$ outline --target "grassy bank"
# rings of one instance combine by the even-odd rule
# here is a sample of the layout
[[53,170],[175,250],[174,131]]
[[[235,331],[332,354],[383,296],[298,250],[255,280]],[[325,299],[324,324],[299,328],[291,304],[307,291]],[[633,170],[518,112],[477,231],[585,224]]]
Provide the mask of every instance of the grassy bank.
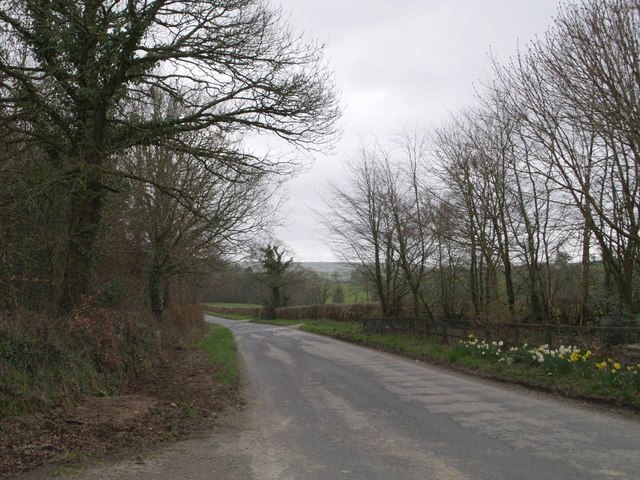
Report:
[[[0,478],[15,478],[20,473],[42,466],[44,470],[34,478],[53,478],[62,473],[71,473],[113,454],[130,456],[145,455],[146,448],[161,442],[172,441],[213,427],[217,424],[218,414],[241,403],[235,345],[230,331],[222,327],[205,325],[199,309],[187,309],[194,314],[192,318],[198,328],[189,332],[184,323],[173,328],[182,332],[182,336],[173,338],[172,342],[162,341],[165,347],[153,351],[155,356],[147,369],[134,377],[114,395],[82,395],[75,404],[66,396],[64,408],[41,409],[37,414],[7,417],[0,421]],[[60,375],[60,391],[68,390],[70,381],[80,381],[77,387],[86,388],[88,379],[78,377],[73,365],[59,363],[67,366],[67,377],[57,362],[50,361],[46,364],[49,375]],[[80,356],[84,366],[99,383],[101,374],[88,359]],[[33,379],[29,380],[31,391],[42,387]],[[176,323],[185,320],[184,316],[174,317]],[[18,478],[33,478],[27,474]]]
[[216,380],[229,386],[236,385],[238,378],[238,368],[237,347],[232,332],[228,329],[219,325],[211,325],[208,334],[197,343],[198,347],[207,352],[209,362],[217,366],[219,369]]
[[34,411],[69,404],[81,395],[111,395],[128,378],[146,369],[157,347],[153,330],[149,325],[128,315],[103,309],[92,309],[80,312],[68,319],[57,319],[31,312],[17,312],[0,317],[0,417],[18,416]]
[[25,311],[0,314],[0,419],[72,404],[82,395],[107,396],[115,394],[130,380],[144,372],[160,355],[164,346],[190,342],[203,328],[201,311],[193,306],[178,307],[167,313],[167,320],[161,324],[149,315],[137,312],[126,312],[95,306],[85,306],[78,309],[68,318],[53,318],[43,314]]
[[359,323],[323,320],[306,322],[300,328],[305,331],[329,336],[427,362],[446,366],[456,370],[475,375],[523,385],[534,389],[552,392],[559,395],[630,408],[640,412],[640,394],[634,386],[621,384],[616,381],[620,378],[607,372],[580,366],[550,370],[542,365],[528,363],[514,363],[500,362],[494,357],[480,355],[464,344],[457,342],[444,346],[438,339],[418,337],[401,333],[380,335],[364,333]]

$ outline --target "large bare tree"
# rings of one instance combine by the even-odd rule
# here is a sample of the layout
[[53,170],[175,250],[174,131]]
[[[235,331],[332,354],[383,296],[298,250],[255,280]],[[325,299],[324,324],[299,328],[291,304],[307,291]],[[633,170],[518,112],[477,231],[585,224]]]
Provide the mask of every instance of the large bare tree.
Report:
[[[331,137],[338,112],[330,75],[322,61],[322,48],[293,34],[278,12],[259,0],[61,0],[54,2],[35,0],[4,0],[0,2],[0,98],[4,105],[0,120],[16,126],[13,133],[42,147],[50,163],[65,173],[65,184],[70,194],[68,249],[60,306],[66,312],[86,293],[90,282],[95,246],[109,176],[128,174],[111,167],[108,158],[139,145],[159,145],[177,152],[187,152],[214,170],[219,163],[238,169],[282,170],[279,161],[224,148],[211,149],[209,144],[183,143],[184,134],[208,129],[230,136],[251,132],[270,132],[287,141],[307,147],[321,147]],[[159,118],[139,107],[152,103],[157,90],[179,100],[182,107],[174,114]]]

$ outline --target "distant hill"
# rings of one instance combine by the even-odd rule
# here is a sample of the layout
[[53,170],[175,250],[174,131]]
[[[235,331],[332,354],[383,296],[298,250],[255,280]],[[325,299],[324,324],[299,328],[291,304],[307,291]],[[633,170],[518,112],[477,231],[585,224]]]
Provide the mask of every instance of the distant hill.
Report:
[[342,262],[300,262],[297,264],[304,268],[320,274],[330,274],[337,273],[341,279],[348,280],[353,270],[353,266],[348,263]]
[[[306,269],[317,273],[324,276],[331,276],[335,273],[337,273],[340,281],[347,281],[351,280],[351,274],[355,268],[351,264],[344,262],[295,262],[293,263]],[[239,262],[236,264],[242,268],[247,268],[258,269],[259,267],[256,262],[248,262]]]

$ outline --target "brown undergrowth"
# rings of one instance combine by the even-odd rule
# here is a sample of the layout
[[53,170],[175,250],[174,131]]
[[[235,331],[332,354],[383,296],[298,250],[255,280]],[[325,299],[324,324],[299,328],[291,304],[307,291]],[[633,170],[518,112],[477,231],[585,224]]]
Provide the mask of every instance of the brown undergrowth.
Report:
[[[100,314],[83,312],[80,334],[92,339],[94,344],[80,343],[87,351],[67,350],[70,344],[54,337],[62,332],[53,331],[54,327],[48,326],[48,332],[30,335],[37,345],[47,344],[51,351],[39,359],[34,372],[25,371],[23,378],[32,382],[30,396],[40,396],[40,400],[23,402],[29,413],[6,415],[0,421],[0,478],[48,478],[56,469],[106,457],[139,450],[159,442],[170,440],[213,425],[217,417],[229,406],[239,403],[237,387],[224,385],[216,380],[217,367],[207,361],[207,355],[194,346],[194,340],[206,330],[200,311],[192,307],[185,307],[171,312],[166,325],[157,325],[144,334],[144,341],[137,345],[122,343],[136,341],[135,332],[128,332],[132,337],[123,337],[122,325],[115,324],[110,327],[99,325]],[[67,385],[63,388],[44,387],[64,373],[51,374],[60,366],[52,365],[62,358],[79,360],[87,372],[77,378],[78,385]],[[22,392],[14,390],[4,395],[16,397]],[[71,343],[76,332],[66,335]],[[42,474],[37,468],[47,465]],[[51,356],[53,350],[62,350]]]

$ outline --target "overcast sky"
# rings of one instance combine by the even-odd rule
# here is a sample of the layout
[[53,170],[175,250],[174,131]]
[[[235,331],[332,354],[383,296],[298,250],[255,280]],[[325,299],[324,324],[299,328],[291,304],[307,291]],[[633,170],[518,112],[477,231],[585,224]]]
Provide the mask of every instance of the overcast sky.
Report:
[[335,256],[322,240],[322,229],[312,210],[322,204],[323,184],[340,176],[343,162],[349,159],[361,141],[375,137],[385,138],[400,130],[403,124],[419,124],[426,128],[436,126],[451,113],[472,102],[473,84],[490,77],[488,54],[490,50],[498,59],[506,60],[515,53],[518,43],[522,45],[545,32],[557,10],[559,0],[401,0],[394,2],[386,0],[279,0],[283,10],[289,16],[291,25],[309,37],[325,43],[327,56],[334,73],[344,110],[342,119],[343,133],[333,155],[316,155],[311,168],[288,183],[290,217],[288,225],[275,231],[277,238],[291,248],[299,261],[335,261]]

